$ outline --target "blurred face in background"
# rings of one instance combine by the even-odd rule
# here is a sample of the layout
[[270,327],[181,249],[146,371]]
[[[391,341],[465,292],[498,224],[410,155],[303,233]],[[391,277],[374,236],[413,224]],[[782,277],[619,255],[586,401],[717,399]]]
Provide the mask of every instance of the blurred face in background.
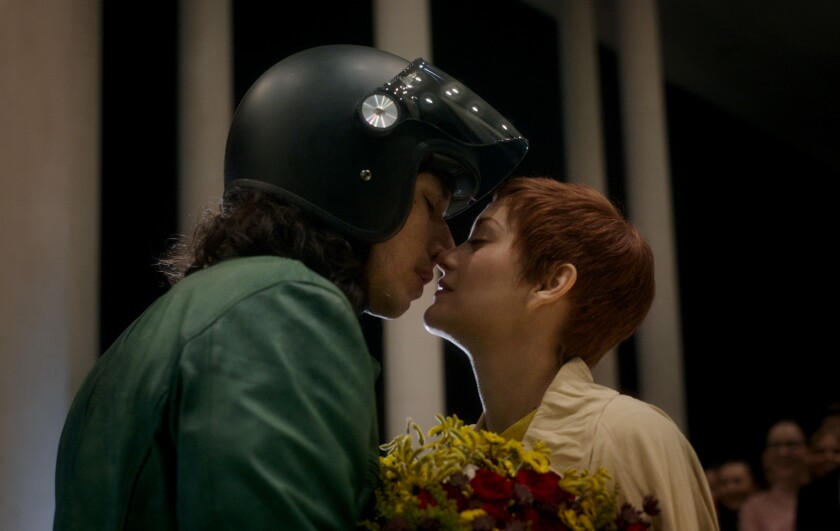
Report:
[[812,438],[808,458],[809,468],[812,474],[816,477],[824,475],[836,468],[840,465],[840,429],[823,429],[816,432]]
[[761,458],[766,478],[771,485],[783,483],[792,485],[804,483],[808,478],[809,473],[807,468],[808,448],[804,432],[798,424],[792,421],[780,421],[772,426],[768,431],[765,448]]
[[731,510],[736,511],[747,496],[756,490],[757,488],[750,465],[743,461],[729,461],[721,465],[718,470],[718,478],[719,500],[721,504]]
[[704,469],[704,470],[713,500],[717,503],[719,501],[720,493],[720,483],[719,468],[716,466],[711,466]]

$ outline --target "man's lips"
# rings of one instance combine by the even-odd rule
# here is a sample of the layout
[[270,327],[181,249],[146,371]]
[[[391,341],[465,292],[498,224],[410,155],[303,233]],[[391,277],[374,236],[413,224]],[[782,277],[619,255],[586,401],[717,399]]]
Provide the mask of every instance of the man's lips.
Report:
[[437,291],[438,292],[448,291],[452,291],[451,289],[445,281],[441,280],[438,284]]
[[430,282],[434,279],[434,273],[432,272],[418,272],[418,275],[420,279],[423,286],[424,286]]

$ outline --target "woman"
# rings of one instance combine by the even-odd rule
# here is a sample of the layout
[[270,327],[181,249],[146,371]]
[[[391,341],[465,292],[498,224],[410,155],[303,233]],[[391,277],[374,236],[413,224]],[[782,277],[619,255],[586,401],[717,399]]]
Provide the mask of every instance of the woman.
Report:
[[544,440],[551,448],[552,469],[562,474],[568,467],[592,471],[604,466],[620,489],[619,498],[641,508],[644,495],[657,497],[661,513],[654,523],[656,530],[705,531],[718,529],[714,506],[704,472],[694,450],[672,420],[658,408],[594,383],[590,369],[611,349],[632,335],[647,313],[654,296],[653,255],[639,233],[604,196],[591,188],[538,177],[519,178],[502,185],[493,201],[475,221],[468,241],[438,256],[438,265],[443,273],[433,305],[424,313],[427,329],[459,346],[470,357],[484,409],[478,426],[527,443]]
[[810,481],[807,466],[807,439],[804,431],[799,423],[791,419],[782,419],[773,423],[767,432],[764,449],[761,455],[761,463],[766,486],[750,495],[740,507],[738,517],[739,531],[796,531],[797,500],[799,489]]

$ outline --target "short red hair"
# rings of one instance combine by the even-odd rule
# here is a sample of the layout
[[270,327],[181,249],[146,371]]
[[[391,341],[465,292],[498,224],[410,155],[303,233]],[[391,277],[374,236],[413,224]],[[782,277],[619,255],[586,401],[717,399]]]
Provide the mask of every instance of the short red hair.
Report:
[[569,293],[573,307],[563,332],[558,354],[563,362],[578,356],[593,367],[605,353],[633,335],[646,316],[652,303],[655,290],[653,253],[635,226],[629,222],[611,201],[592,187],[558,181],[548,177],[517,177],[505,182],[495,194],[494,201],[505,201],[510,222],[516,233],[515,244],[521,255],[521,278],[530,282],[537,282],[547,278],[558,264],[571,263],[577,270],[577,281]]

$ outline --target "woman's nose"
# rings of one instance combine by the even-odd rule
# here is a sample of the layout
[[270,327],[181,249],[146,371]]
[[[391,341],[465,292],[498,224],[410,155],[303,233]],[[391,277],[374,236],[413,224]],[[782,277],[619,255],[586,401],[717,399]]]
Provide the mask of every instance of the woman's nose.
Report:
[[435,259],[435,265],[444,273],[454,268],[455,267],[457,246],[453,246],[446,250],[439,253],[438,254]]

